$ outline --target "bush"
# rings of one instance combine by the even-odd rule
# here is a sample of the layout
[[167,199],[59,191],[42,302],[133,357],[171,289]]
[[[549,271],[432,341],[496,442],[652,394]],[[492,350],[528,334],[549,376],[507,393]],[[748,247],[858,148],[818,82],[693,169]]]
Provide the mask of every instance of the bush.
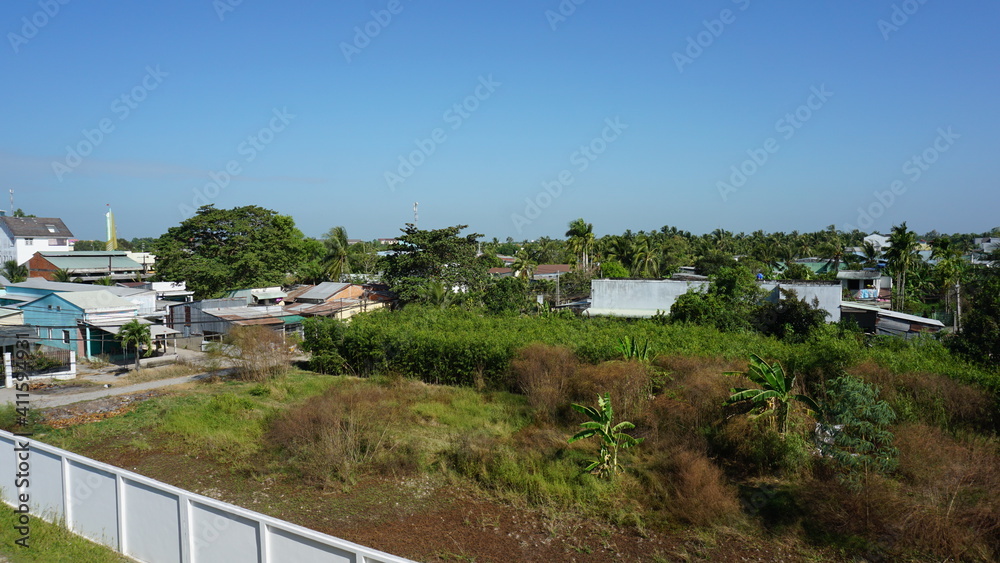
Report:
[[308,483],[325,487],[337,482],[353,485],[364,471],[380,463],[389,467],[396,465],[388,457],[397,445],[390,433],[391,424],[400,414],[391,409],[387,391],[377,387],[342,389],[331,388],[322,395],[310,398],[301,407],[289,410],[274,419],[266,436],[268,442],[287,454],[287,461]]
[[677,521],[696,526],[707,526],[734,519],[739,515],[740,509],[735,489],[727,484],[722,470],[712,463],[705,454],[683,449],[660,455],[649,470],[666,484],[665,494],[655,503],[660,506]]
[[573,402],[588,404],[593,402],[593,397],[609,391],[614,406],[615,418],[619,420],[628,420],[636,424],[644,419],[651,396],[651,376],[649,366],[639,361],[610,361],[595,365],[584,365],[579,368],[572,382],[570,395]]
[[226,339],[227,346],[223,346],[224,353],[235,366],[237,377],[246,381],[261,381],[286,373],[291,363],[291,353],[281,334],[265,326],[239,326],[232,329]]
[[511,365],[519,388],[527,397],[539,420],[543,422],[555,420],[560,412],[565,410],[570,402],[569,393],[570,384],[578,367],[578,362],[574,353],[568,348],[535,343],[519,350]]

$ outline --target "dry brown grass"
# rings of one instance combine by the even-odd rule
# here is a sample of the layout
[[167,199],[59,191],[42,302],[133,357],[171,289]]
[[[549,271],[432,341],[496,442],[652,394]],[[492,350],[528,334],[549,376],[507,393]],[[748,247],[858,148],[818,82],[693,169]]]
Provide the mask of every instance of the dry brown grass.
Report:
[[995,423],[996,402],[986,390],[976,386],[962,383],[942,375],[927,373],[895,373],[870,361],[857,366],[850,372],[881,388],[881,398],[891,404],[903,420],[917,421],[945,428],[961,428],[990,429]]
[[539,420],[543,422],[553,421],[569,401],[568,395],[570,383],[576,372],[579,363],[573,351],[568,348],[535,343],[519,350],[511,365],[519,388],[527,397]]
[[[288,410],[274,420],[267,435],[267,442],[289,454],[288,461],[299,470],[306,482],[324,487],[337,483],[353,484],[364,470],[392,469],[394,462],[389,455],[400,445],[390,434],[391,427],[402,415],[402,409],[392,407],[396,404],[391,390],[372,386],[355,386],[344,389],[332,388],[322,395],[310,398],[302,406]],[[396,463],[396,469],[403,467]]]
[[645,488],[643,502],[655,510],[664,511],[675,521],[696,526],[707,526],[733,521],[739,517],[740,509],[736,489],[727,483],[723,471],[703,453],[681,448],[646,452],[645,468],[642,472],[640,480]]
[[803,506],[808,507],[808,523],[821,533],[866,538],[871,551],[885,560],[900,558],[964,561],[996,561],[1000,553],[1000,450],[995,439],[973,438],[957,438],[935,427],[923,424],[903,424],[894,428],[896,444],[900,451],[898,479],[873,475],[859,491],[852,491],[839,484],[827,468],[819,468],[815,477],[802,486]]
[[651,374],[648,366],[638,361],[611,361],[596,365],[584,365],[579,368],[572,382],[571,398],[576,402],[589,405],[595,404],[598,394],[610,393],[616,421],[628,420],[638,425],[644,422],[651,396]]

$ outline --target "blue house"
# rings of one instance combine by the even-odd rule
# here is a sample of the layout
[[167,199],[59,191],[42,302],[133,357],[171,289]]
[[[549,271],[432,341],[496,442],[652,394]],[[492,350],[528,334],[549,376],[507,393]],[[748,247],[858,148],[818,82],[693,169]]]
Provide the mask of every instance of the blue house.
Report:
[[122,325],[138,317],[138,306],[105,290],[81,292],[53,293],[14,306],[24,311],[25,324],[34,326],[37,331],[40,345],[77,351],[78,356],[90,358],[100,354],[120,354],[121,350],[114,336]]

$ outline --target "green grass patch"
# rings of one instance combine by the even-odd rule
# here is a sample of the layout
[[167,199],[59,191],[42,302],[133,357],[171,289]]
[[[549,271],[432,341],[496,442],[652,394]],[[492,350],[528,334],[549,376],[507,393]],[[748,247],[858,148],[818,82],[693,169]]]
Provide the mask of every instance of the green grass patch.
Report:
[[30,519],[30,538],[28,548],[13,543],[22,536],[15,529],[15,516],[12,508],[4,504],[0,504],[0,556],[8,558],[11,562],[22,563],[38,562],[43,563],[59,562],[118,563],[134,561],[116,552],[73,533],[60,525],[48,523],[36,517]]

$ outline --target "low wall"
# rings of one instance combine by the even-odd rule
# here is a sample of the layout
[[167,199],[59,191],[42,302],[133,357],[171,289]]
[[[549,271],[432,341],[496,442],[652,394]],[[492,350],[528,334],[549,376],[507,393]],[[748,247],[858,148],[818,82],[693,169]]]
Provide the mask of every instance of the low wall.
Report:
[[4,502],[16,508],[23,503],[17,495],[27,495],[30,518],[42,518],[48,521],[63,521],[69,530],[137,560],[150,563],[239,562],[280,563],[402,563],[406,560],[217,500],[206,497],[33,440],[0,430],[0,485]]

